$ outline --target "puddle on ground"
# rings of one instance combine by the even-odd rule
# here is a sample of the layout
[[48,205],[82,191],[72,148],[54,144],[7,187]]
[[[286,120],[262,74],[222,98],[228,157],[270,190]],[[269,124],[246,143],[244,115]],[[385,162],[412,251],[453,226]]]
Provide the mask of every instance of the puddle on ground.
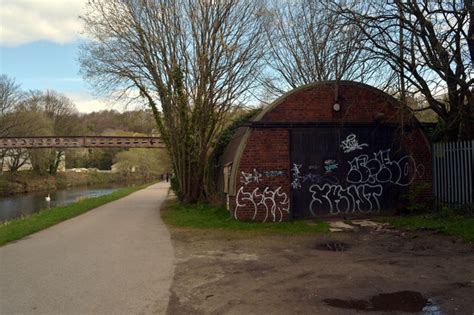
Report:
[[381,294],[373,296],[368,300],[361,300],[351,299],[347,300],[339,299],[324,299],[323,301],[330,306],[339,308],[369,311],[395,311],[415,313],[420,312],[426,315],[441,315],[441,312],[438,306],[430,299],[425,298],[421,293],[413,291],[400,291],[398,292]]

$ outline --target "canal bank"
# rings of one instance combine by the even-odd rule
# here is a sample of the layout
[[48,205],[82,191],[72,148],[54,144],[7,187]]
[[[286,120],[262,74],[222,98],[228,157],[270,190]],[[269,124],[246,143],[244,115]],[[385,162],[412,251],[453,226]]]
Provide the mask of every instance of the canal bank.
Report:
[[87,198],[91,198],[103,196],[114,192],[122,188],[126,188],[140,185],[138,184],[128,184],[108,183],[110,184],[93,185],[73,187],[65,189],[42,191],[37,191],[28,193],[9,195],[11,196],[0,197],[0,223],[31,215],[40,211],[63,206],[81,201]]
[[109,194],[98,197],[86,198],[74,203],[63,206],[52,208],[32,214],[32,215],[5,222],[0,225],[0,246],[11,241],[17,240],[31,234],[42,230],[61,222],[79,215],[110,202],[124,197],[139,190],[146,188],[149,184],[144,185],[124,188],[115,191]]
[[72,187],[98,185],[102,185],[118,183],[139,183],[150,182],[154,178],[144,178],[140,175],[129,174],[129,176],[125,176],[119,173],[104,172],[92,171],[80,173],[72,172],[57,173],[56,175],[39,175],[31,171],[26,171],[15,173],[0,173],[0,197],[10,196],[10,195],[43,191],[48,192]]

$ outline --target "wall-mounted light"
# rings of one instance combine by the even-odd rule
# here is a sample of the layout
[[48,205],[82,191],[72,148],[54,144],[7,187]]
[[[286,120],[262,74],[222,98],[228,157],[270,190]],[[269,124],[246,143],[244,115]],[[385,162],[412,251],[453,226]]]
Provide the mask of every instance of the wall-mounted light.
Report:
[[373,119],[375,122],[379,122],[385,120],[386,118],[386,117],[385,113],[379,112],[375,112],[373,115]]
[[333,105],[333,109],[335,112],[339,112],[341,108],[339,103],[337,102],[336,101]]

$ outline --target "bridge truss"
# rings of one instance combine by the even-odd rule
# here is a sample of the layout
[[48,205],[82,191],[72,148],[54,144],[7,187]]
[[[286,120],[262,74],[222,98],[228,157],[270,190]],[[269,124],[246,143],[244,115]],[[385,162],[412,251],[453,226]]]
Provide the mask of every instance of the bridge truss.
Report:
[[46,136],[42,137],[0,137],[0,149],[21,149],[44,148],[60,148],[64,149],[69,148],[165,148],[165,144],[160,137],[129,137],[107,136],[75,136],[65,137]]

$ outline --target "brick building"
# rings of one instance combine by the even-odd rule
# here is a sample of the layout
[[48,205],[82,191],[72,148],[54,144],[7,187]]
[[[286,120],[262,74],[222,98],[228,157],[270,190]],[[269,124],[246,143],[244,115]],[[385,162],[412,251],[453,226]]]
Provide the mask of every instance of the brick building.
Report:
[[219,186],[226,195],[227,205],[231,215],[237,220],[278,221],[317,217],[352,217],[391,214],[403,204],[403,195],[420,183],[429,183],[431,178],[431,157],[430,146],[416,119],[403,112],[398,101],[384,92],[364,84],[346,81],[316,83],[298,88],[284,95],[266,108],[250,122],[239,128],[220,159],[222,170],[219,180]]

